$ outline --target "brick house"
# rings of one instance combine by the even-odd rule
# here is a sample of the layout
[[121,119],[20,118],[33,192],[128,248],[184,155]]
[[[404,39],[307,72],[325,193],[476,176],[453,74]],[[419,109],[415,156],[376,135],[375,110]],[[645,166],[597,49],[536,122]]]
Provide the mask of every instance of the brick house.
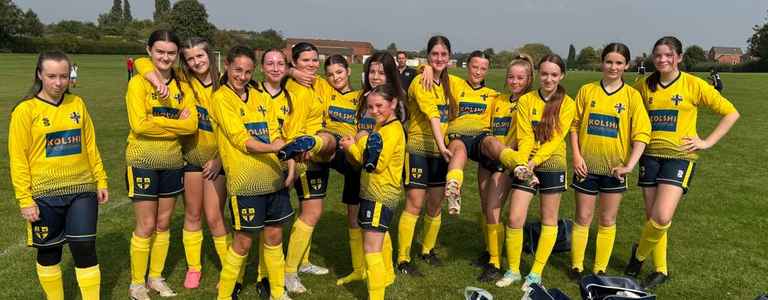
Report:
[[743,54],[741,48],[735,47],[713,47],[709,50],[708,57],[710,60],[715,61],[721,64],[740,64]]
[[338,54],[343,56],[352,63],[362,63],[364,58],[373,54],[374,48],[370,42],[333,40],[325,39],[291,38],[288,38],[286,41],[286,47],[284,51],[289,58],[291,54],[291,48],[296,44],[302,42],[307,42],[313,44],[318,48],[321,60],[322,60],[331,55]]

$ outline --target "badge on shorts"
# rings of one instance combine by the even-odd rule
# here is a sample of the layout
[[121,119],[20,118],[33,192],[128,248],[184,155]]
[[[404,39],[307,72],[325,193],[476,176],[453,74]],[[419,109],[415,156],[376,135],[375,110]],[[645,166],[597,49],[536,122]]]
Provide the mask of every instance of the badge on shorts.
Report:
[[423,171],[421,168],[411,168],[411,177],[414,179],[419,179],[422,177]]
[[255,209],[253,208],[245,208],[241,209],[241,215],[244,221],[251,222],[255,217]]
[[151,179],[148,177],[137,177],[136,180],[136,187],[145,190],[149,188],[151,184]]
[[318,190],[319,190],[323,187],[322,180],[318,178],[311,180],[311,185],[313,189]]
[[40,239],[43,239],[47,238],[48,234],[49,231],[47,226],[34,226],[34,232],[36,236]]

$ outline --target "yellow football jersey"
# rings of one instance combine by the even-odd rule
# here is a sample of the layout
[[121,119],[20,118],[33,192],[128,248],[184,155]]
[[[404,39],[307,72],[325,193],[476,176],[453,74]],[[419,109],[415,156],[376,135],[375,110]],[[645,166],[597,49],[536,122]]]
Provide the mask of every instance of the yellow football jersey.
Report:
[[[407,105],[408,117],[408,136],[407,147],[409,152],[417,154],[435,157],[440,156],[436,141],[431,128],[430,119],[436,118],[440,120],[441,124],[441,130],[445,135],[449,118],[449,104],[443,88],[441,84],[452,84],[451,87],[456,87],[454,83],[463,81],[464,80],[456,76],[450,75],[449,83],[442,82],[440,83],[435,82],[431,90],[425,89],[421,82],[421,74],[419,74],[413,80],[409,88]],[[437,137],[442,139],[445,137]]]
[[[175,71],[180,81],[186,81],[190,86],[196,99],[196,107],[198,114],[198,130],[195,135],[185,136],[182,140],[182,150],[184,159],[193,165],[202,166],[208,161],[216,158],[216,139],[209,118],[209,113],[210,101],[213,91],[212,84],[205,85],[195,77],[188,80],[180,70],[176,69]],[[138,74],[145,76],[146,74],[155,70],[155,68],[150,59],[146,57],[137,58],[134,63]]]
[[22,208],[34,205],[33,198],[64,195],[85,192],[94,192],[98,189],[107,189],[107,178],[96,142],[93,124],[84,102],[78,95],[65,94],[57,105],[35,98],[24,100],[12,111],[9,129],[8,145],[11,179],[17,200]]
[[282,127],[283,133],[288,140],[286,142],[290,141],[299,136],[306,135],[313,135],[322,128],[323,110],[323,105],[322,98],[316,92],[314,87],[319,85],[322,80],[317,80],[316,84],[311,87],[302,86],[293,79],[289,79],[286,84],[285,90],[289,95],[291,99],[291,107],[284,112],[286,116]]
[[276,192],[282,188],[283,176],[280,162],[274,153],[249,153],[246,148],[246,141],[253,139],[262,143],[271,143],[280,137],[280,128],[277,118],[277,107],[271,98],[265,96],[254,88],[249,86],[246,100],[242,100],[232,89],[225,85],[213,93],[211,112],[211,121],[215,124],[219,156],[220,156],[227,176],[227,190],[230,195],[247,196],[261,195]]
[[[182,156],[180,136],[193,134],[197,132],[198,122],[198,115],[192,90],[186,82],[173,79],[166,83],[170,95],[166,98],[160,98],[152,84],[140,76],[134,76],[129,83],[126,98],[126,104],[130,126],[130,132],[127,139],[126,154],[126,162],[129,166],[147,169],[177,169],[183,167],[185,163]],[[189,110],[190,116],[184,120],[178,118],[185,108]]]
[[695,160],[699,157],[696,153],[689,153],[679,150],[683,143],[682,138],[697,136],[696,127],[697,123],[698,107],[702,105],[708,107],[716,113],[723,116],[735,112],[737,108],[704,80],[684,72],[680,72],[680,76],[667,86],[659,84],[655,92],[651,91],[644,80],[637,88],[643,99],[651,121],[651,139],[645,151],[645,155],[667,158],[677,158]]
[[500,142],[505,145],[516,147],[515,124],[515,118],[518,101],[513,99],[511,94],[500,94],[493,102],[491,110],[490,129],[490,133]]
[[491,105],[499,93],[493,89],[483,85],[477,88],[473,87],[470,83],[465,80],[456,80],[451,82],[451,90],[457,102],[455,109],[457,116],[448,123],[447,134],[477,135],[483,132],[488,132],[490,129],[491,113],[492,115]]
[[[373,133],[378,133],[381,137],[383,146],[375,168],[372,173],[362,169],[361,176],[360,197],[371,201],[380,202],[389,207],[395,207],[400,199],[402,189],[403,171],[405,160],[405,133],[402,124],[399,120],[395,119],[385,124],[377,125]],[[363,157],[363,153],[366,148],[368,139],[370,135],[365,135],[349,148],[350,155],[355,162],[360,163]]]
[[323,102],[325,108],[323,114],[323,129],[333,134],[343,136],[354,136],[357,132],[357,109],[361,91],[353,91],[341,92],[332,87],[330,84],[327,84],[323,93],[324,97]]
[[565,171],[567,167],[566,158],[566,147],[565,136],[569,132],[575,112],[575,105],[574,100],[565,94],[560,108],[558,122],[559,130],[555,130],[550,140],[542,143],[536,141],[534,133],[534,128],[540,123],[546,103],[538,90],[534,90],[521,97],[518,102],[516,118],[516,133],[518,145],[518,154],[514,161],[522,162],[532,160],[537,166],[536,170],[543,171]]
[[650,137],[650,122],[639,92],[633,88],[623,83],[621,87],[612,93],[608,93],[604,88],[601,81],[586,84],[581,87],[576,97],[576,113],[570,130],[578,134],[579,147],[589,173],[599,175],[610,175],[612,168],[625,165],[629,157],[633,142],[649,143]]

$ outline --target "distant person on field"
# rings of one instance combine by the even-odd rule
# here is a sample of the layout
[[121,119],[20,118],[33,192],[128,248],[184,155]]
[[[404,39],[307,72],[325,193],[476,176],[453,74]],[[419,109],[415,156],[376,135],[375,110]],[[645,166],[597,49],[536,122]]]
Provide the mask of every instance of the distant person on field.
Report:
[[[70,61],[66,54],[57,51],[41,53],[38,59],[34,82],[28,94],[12,109],[8,134],[9,166],[12,183],[21,217],[27,222],[27,245],[36,248],[36,272],[43,291],[47,299],[64,299],[64,292],[61,263],[63,244],[68,244],[74,263],[75,275],[83,300],[99,299],[101,275],[97,258],[96,243],[98,205],[108,202],[107,178],[97,146],[93,124],[83,99],[69,92]],[[66,263],[64,269],[69,272],[72,268]]]
[[722,91],[724,87],[718,71],[714,68],[712,68],[710,72],[710,78],[711,82],[714,87],[718,92],[722,92]]
[[398,71],[400,75],[401,85],[403,89],[407,91],[413,78],[417,75],[416,69],[407,66],[407,58],[408,60],[407,54],[403,51],[398,51],[396,56],[397,62]]
[[70,87],[73,88],[77,86],[78,73],[79,67],[77,64],[73,64],[70,69],[70,77],[69,75],[70,81]]
[[128,57],[126,61],[126,64],[128,76],[128,80],[130,80],[132,78],[134,71],[134,60],[130,57]]

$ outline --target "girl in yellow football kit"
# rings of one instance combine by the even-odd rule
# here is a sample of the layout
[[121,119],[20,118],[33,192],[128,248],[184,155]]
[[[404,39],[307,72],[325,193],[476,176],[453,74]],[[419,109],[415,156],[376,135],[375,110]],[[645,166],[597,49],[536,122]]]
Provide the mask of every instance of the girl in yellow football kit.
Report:
[[46,298],[50,300],[64,300],[64,293],[60,263],[64,243],[68,243],[74,260],[76,277],[83,299],[99,299],[100,283],[100,273],[95,246],[98,205],[108,202],[107,178],[96,143],[94,126],[83,99],[69,92],[70,68],[71,62],[65,53],[55,51],[41,53],[37,60],[34,83],[29,92],[11,111],[8,141],[10,176],[23,219],[27,221],[27,245],[37,249],[36,266],[37,274]]
[[[158,30],[151,34],[147,46],[147,50],[155,69],[158,71],[168,90],[168,97],[163,97],[149,81],[140,76],[134,76],[129,83],[126,95],[126,103],[130,128],[126,149],[127,183],[129,196],[133,201],[136,223],[130,247],[132,279],[130,289],[131,298],[140,299],[149,299],[147,287],[158,292],[164,297],[174,296],[175,292],[168,286],[162,276],[170,242],[170,223],[175,203],[175,196],[183,192],[183,168],[185,164],[182,152],[182,137],[198,133],[198,115],[195,105],[194,93],[185,81],[181,81],[173,68],[180,48],[180,41],[172,31]],[[150,281],[145,286],[145,275]]]
[[282,226],[293,214],[287,187],[293,179],[284,175],[283,168],[275,153],[284,145],[282,131],[277,118],[277,107],[272,100],[256,89],[256,83],[250,79],[255,66],[255,58],[252,48],[236,46],[229,50],[226,60],[227,70],[222,78],[221,86],[213,95],[211,116],[219,143],[218,148],[227,176],[227,190],[229,195],[231,220],[235,237],[223,261],[218,288],[218,299],[231,299],[244,262],[253,242],[253,232],[263,231],[262,238],[264,263],[270,284],[271,299],[288,299],[283,287],[284,281],[284,264],[282,242]]
[[386,238],[394,213],[394,209],[400,199],[405,157],[405,137],[402,125],[397,116],[397,90],[389,85],[379,85],[367,95],[367,114],[376,120],[375,128],[371,133],[356,140],[351,136],[344,137],[340,142],[342,149],[349,154],[350,158],[363,166],[360,182],[360,210],[358,216],[358,224],[363,230],[363,239],[369,300],[383,300],[386,287],[394,282],[394,274],[387,270],[387,265],[392,262],[391,252],[386,251]]
[[[193,38],[184,42],[180,51],[183,80],[189,84],[195,97],[198,116],[198,129],[197,133],[184,139],[182,149],[186,163],[184,170],[184,186],[185,214],[182,240],[188,267],[184,284],[184,288],[198,288],[201,275],[202,268],[201,255],[203,237],[201,216],[205,211],[205,218],[212,235],[216,251],[220,259],[226,254],[227,244],[227,231],[223,223],[222,211],[226,193],[222,165],[217,153],[216,140],[209,117],[212,92],[218,88],[219,71],[211,53],[209,42],[200,38]],[[145,57],[135,60],[136,70],[154,85],[161,94],[167,93],[167,88],[151,61]]]
[[421,276],[421,274],[411,261],[410,253],[415,227],[426,199],[427,213],[425,217],[421,253],[420,257],[432,266],[441,266],[442,262],[434,251],[441,223],[441,213],[448,162],[453,154],[446,146],[444,133],[449,119],[449,107],[455,102],[451,89],[455,82],[461,82],[460,78],[449,74],[447,69],[451,51],[450,42],[445,36],[434,36],[429,39],[427,46],[429,65],[435,73],[434,87],[429,89],[424,86],[421,75],[415,77],[408,91],[408,129],[407,154],[405,170],[406,204],[399,221],[398,258],[398,271],[404,274]]
[[576,115],[570,129],[570,136],[574,173],[574,179],[571,185],[575,190],[576,210],[572,232],[570,276],[575,280],[579,280],[584,269],[583,262],[596,202],[599,202],[600,212],[596,241],[594,266],[592,270],[593,274],[605,274],[612,251],[616,233],[616,219],[623,194],[627,189],[626,175],[633,170],[650,138],[650,122],[639,92],[624,83],[623,74],[629,67],[631,56],[627,46],[620,43],[611,43],[605,47],[601,55],[602,80],[582,85],[576,97]]
[[[638,183],[643,189],[647,221],[638,243],[634,248],[624,274],[632,276],[639,276],[644,261],[652,254],[656,270],[648,276],[644,283],[645,287],[653,287],[666,281],[668,274],[666,255],[667,245],[667,233],[678,204],[687,189],[692,176],[699,151],[711,148],[729,131],[740,115],[732,104],[704,80],[679,70],[683,50],[682,43],[675,37],[668,36],[660,38],[654,45],[652,56],[656,71],[646,78],[637,88],[643,99],[651,121],[651,135],[650,140],[640,160],[640,172]],[[697,135],[696,122],[700,105],[707,107],[722,117],[716,127],[706,138],[702,139]]]
[[[484,272],[477,279],[484,282],[498,280],[501,275],[501,253],[504,243],[505,230],[500,219],[501,209],[511,187],[512,178],[504,173],[505,169],[497,159],[501,151],[508,146],[516,150],[515,124],[518,99],[530,91],[533,80],[533,69],[532,59],[526,55],[521,55],[512,59],[507,69],[506,76],[506,82],[509,92],[498,96],[491,107],[490,128],[489,136],[485,137],[479,146],[478,177],[478,188],[481,199],[481,212],[479,222],[484,234],[485,250],[477,260],[475,264],[482,267]],[[513,270],[508,272],[519,273],[519,270]]]
[[[508,259],[510,263],[510,270],[519,270],[519,265],[523,239],[522,230],[530,203],[537,192],[541,192],[541,233],[538,240],[534,263],[523,286],[524,291],[531,283],[540,283],[542,273],[556,241],[558,213],[561,196],[566,189],[566,148],[565,137],[571,125],[575,111],[574,101],[566,93],[560,82],[565,77],[565,64],[559,56],[554,54],[543,57],[539,63],[539,72],[540,88],[521,97],[517,104],[516,123],[517,151],[507,148],[500,152],[500,161],[509,169],[515,169],[515,174],[522,163],[527,170],[533,170],[536,179],[532,182],[521,179],[521,174],[516,174],[512,184],[512,194],[510,202],[508,227],[506,241]],[[497,282],[497,286],[506,286],[520,279],[520,273],[508,272]]]

